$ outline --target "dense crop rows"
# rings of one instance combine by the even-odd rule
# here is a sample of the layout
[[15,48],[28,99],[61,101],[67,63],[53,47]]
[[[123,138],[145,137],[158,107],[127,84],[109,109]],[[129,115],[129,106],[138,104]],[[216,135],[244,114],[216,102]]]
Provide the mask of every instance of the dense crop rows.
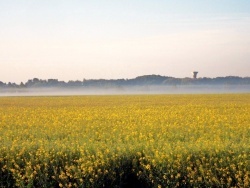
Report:
[[15,186],[20,187],[133,187],[176,187],[180,186],[195,187],[207,186],[222,187],[250,187],[250,94],[234,95],[199,95],[111,96],[49,97],[0,97],[0,186],[11,187]]

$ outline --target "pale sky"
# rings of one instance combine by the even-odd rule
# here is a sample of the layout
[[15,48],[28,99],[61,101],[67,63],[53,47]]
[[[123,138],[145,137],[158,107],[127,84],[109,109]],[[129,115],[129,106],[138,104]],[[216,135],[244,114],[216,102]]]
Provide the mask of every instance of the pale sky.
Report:
[[244,0],[132,0],[94,0],[88,1],[76,0],[0,0],[0,81],[21,83],[36,77],[42,79],[55,78],[66,81],[70,80],[95,79],[103,78],[107,79],[130,78],[143,75],[157,74],[182,78],[192,76],[191,71],[199,71],[198,77],[237,76],[250,76],[250,0]]

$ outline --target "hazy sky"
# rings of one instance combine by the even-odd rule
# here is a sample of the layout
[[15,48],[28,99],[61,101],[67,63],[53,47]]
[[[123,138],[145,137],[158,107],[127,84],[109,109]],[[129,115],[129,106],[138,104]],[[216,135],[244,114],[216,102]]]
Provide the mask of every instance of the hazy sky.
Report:
[[35,77],[43,79],[54,78],[65,81],[98,78],[131,78],[142,75],[151,74],[157,74],[176,77],[190,77],[193,70],[199,71],[198,77],[237,76],[250,76],[250,0],[123,0],[94,0],[88,1],[76,0],[0,0],[0,81],[7,82],[24,82]]

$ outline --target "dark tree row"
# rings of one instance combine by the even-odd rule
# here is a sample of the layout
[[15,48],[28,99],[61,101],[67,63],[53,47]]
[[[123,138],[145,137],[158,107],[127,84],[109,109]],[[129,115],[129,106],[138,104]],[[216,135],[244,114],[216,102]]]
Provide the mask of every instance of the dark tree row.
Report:
[[83,79],[82,81],[78,81],[80,80],[64,82],[66,81],[60,81],[57,79],[51,79],[45,80],[34,78],[29,80],[25,83],[21,82],[20,84],[12,83],[5,83],[0,81],[0,88],[28,88],[51,87],[108,87],[131,86],[140,86],[163,85],[168,85],[172,86],[183,85],[250,85],[250,77],[245,77],[229,76],[225,77],[207,78],[206,77],[194,79],[192,78],[177,78],[158,75],[145,75],[141,76],[131,79],[113,79],[109,80],[103,79]]

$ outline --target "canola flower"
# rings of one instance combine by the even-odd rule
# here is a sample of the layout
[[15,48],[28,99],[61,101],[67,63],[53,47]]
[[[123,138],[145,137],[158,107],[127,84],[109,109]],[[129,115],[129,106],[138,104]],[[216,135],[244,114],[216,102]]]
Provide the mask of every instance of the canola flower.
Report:
[[114,96],[79,96],[57,97],[0,97],[0,186],[10,187],[120,187],[128,185],[132,182],[144,187],[250,187],[250,94],[220,94],[216,95],[148,95]]

